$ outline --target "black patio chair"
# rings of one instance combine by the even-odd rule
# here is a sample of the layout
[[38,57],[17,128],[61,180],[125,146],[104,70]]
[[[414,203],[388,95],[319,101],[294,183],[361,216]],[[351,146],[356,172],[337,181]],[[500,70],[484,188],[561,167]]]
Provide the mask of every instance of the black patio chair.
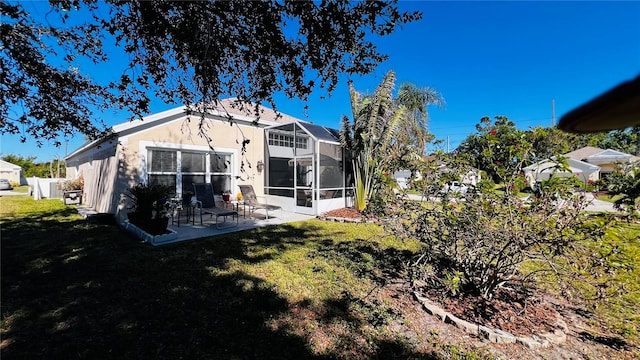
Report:
[[216,229],[220,229],[218,219],[219,217],[223,217],[225,223],[228,216],[231,216],[236,219],[236,224],[231,226],[238,226],[238,211],[226,209],[216,206],[214,196],[212,183],[193,183],[194,196],[198,200],[196,208],[200,211],[200,216],[201,226],[203,223],[202,217],[203,213],[210,214],[212,218],[215,214],[216,222]]

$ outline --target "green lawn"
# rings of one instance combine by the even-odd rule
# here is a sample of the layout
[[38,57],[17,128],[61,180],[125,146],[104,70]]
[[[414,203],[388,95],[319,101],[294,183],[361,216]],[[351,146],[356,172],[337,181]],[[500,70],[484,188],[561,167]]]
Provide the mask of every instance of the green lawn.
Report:
[[599,200],[606,201],[612,203],[613,203],[623,195],[617,195],[613,196],[608,194],[599,194],[596,198]]
[[27,185],[24,185],[20,186],[14,187],[12,191],[17,192],[26,193],[28,192],[30,187]]
[[[411,323],[390,299],[377,296],[392,262],[403,260],[419,248],[416,242],[402,242],[384,235],[383,230],[376,224],[345,224],[315,220],[276,226],[160,247],[143,244],[117,227],[88,224],[70,207],[65,207],[60,200],[39,200],[15,196],[0,198],[2,319],[0,325],[2,358],[91,358],[133,359],[148,358],[297,359],[372,358],[471,359],[487,357],[486,350],[460,347],[438,341],[437,334],[417,342],[394,329],[393,323]],[[620,223],[599,246],[605,250],[615,248],[620,254],[612,265],[628,270],[606,280],[625,284],[626,292],[600,304],[594,311],[594,321],[601,321],[631,341],[638,340],[640,257],[640,226]]]
[[3,358],[105,358],[122,359],[159,358],[274,359],[385,358],[463,359],[483,356],[451,345],[433,343],[431,348],[420,347],[390,326],[393,320],[402,317],[396,308],[374,296],[383,278],[381,266],[389,261],[396,261],[419,248],[417,243],[400,242],[384,236],[380,227],[372,224],[340,224],[316,220],[277,226],[161,247],[153,247],[139,242],[117,227],[88,224],[59,200],[33,200],[28,197],[2,197],[0,201],[0,215],[2,230],[1,288],[2,300],[1,345]]
[[[585,246],[582,251],[573,252],[569,262],[563,262],[559,267],[567,267],[575,271],[574,279],[568,280],[572,287],[577,290],[576,301],[587,300],[583,303],[596,316],[591,320],[596,324],[604,326],[633,343],[640,344],[640,224],[612,218],[608,220],[600,215],[595,215],[593,220],[601,224],[606,222],[607,229],[603,238],[597,240],[591,239],[581,240]],[[566,295],[565,291],[558,288],[555,278],[551,277],[548,282],[539,284],[559,296]],[[529,263],[522,266],[525,271],[535,271],[545,267]],[[593,257],[600,259],[595,268],[589,259]]]

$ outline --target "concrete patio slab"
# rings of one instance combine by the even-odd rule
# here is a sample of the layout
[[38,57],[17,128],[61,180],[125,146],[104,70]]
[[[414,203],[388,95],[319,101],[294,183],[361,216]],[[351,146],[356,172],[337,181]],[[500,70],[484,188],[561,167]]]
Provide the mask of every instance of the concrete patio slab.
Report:
[[208,215],[203,217],[203,224],[200,225],[198,216],[194,225],[190,222],[186,225],[186,219],[181,219],[180,226],[170,224],[169,228],[177,232],[177,238],[175,242],[187,241],[207,237],[214,236],[258,228],[273,225],[277,225],[291,222],[307,220],[315,218],[315,216],[301,214],[283,211],[278,211],[274,212],[270,212],[268,220],[263,214],[257,213],[250,214],[253,216],[243,217],[241,211],[239,217],[237,227],[235,220],[228,218],[225,224],[220,218],[219,229],[216,228],[215,217],[210,219]]
[[[176,220],[169,224],[169,229],[177,233],[175,240],[164,242],[160,245],[186,241],[215,236],[273,225],[277,225],[291,222],[307,220],[315,218],[315,216],[301,214],[284,211],[273,211],[269,213],[269,217],[267,220],[265,215],[259,212],[254,212],[250,215],[243,216],[243,212],[240,211],[237,227],[235,219],[227,218],[226,222],[222,223],[222,218],[219,219],[219,229],[216,228],[215,216],[212,218],[208,215],[203,215],[203,222],[201,225],[198,214],[194,225],[190,219],[188,223],[185,215],[181,217],[179,227]],[[76,206],[77,211],[86,219],[101,215],[90,207],[84,206]]]

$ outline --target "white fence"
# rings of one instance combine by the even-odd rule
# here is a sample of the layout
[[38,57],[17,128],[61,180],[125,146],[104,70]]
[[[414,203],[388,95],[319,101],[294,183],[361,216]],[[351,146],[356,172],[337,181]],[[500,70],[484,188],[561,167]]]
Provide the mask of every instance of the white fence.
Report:
[[44,198],[57,198],[62,199],[62,191],[58,189],[58,184],[67,180],[63,178],[41,178],[34,177],[26,179],[31,189],[34,200],[38,200]]

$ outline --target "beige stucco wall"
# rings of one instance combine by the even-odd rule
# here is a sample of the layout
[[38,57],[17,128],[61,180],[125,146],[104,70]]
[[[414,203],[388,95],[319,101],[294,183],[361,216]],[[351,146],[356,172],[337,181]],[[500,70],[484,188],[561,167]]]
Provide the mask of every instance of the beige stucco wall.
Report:
[[[233,174],[239,176],[243,179],[232,179],[233,193],[239,192],[237,185],[244,184],[252,184],[258,196],[263,194],[264,179],[262,174],[258,174],[256,167],[258,161],[264,161],[264,129],[256,126],[240,124],[231,126],[226,120],[215,120],[209,119],[205,120],[206,134],[211,140],[211,144],[216,151],[225,152],[232,151],[234,155]],[[198,125],[200,118],[192,117],[190,122],[184,117],[165,124],[142,131],[126,137],[125,156],[135,160],[127,164],[129,172],[144,176],[144,170],[146,154],[146,149],[150,147],[190,150],[209,151],[209,144],[205,138],[198,135]],[[241,151],[241,145],[244,138],[249,140],[244,155]],[[241,169],[244,162],[244,173]]]
[[118,146],[116,142],[102,144],[99,148],[90,149],[74,158],[68,159],[67,164],[68,169],[67,178],[75,178],[82,175],[84,179],[83,200],[84,204],[90,206],[99,212],[108,213],[116,213],[118,205],[117,197],[122,187],[122,174],[120,174],[120,168],[121,160],[118,154]]
[[[146,181],[146,164],[147,150],[153,148],[167,148],[185,150],[211,151],[207,140],[202,136],[198,136],[199,117],[192,117],[190,122],[186,116],[170,121],[157,121],[157,125],[141,126],[123,132],[117,140],[103,145],[99,148],[92,147],[66,160],[68,165],[74,169],[69,172],[75,175],[82,174],[85,182],[83,202],[99,212],[115,213],[121,221],[126,216],[128,204],[123,193],[130,187],[139,182]],[[231,126],[228,121],[219,119],[208,119],[205,124],[206,134],[211,140],[211,144],[217,152],[233,152],[232,174],[241,178],[232,178],[233,195],[239,192],[237,185],[249,184],[253,186],[257,195],[261,197],[264,193],[264,173],[258,174],[256,167],[257,161],[264,161],[264,128],[244,123]],[[244,155],[241,149],[244,138],[249,140]]]
[[601,173],[610,173],[615,171],[617,165],[614,163],[608,163],[604,164],[598,164],[601,170]]

